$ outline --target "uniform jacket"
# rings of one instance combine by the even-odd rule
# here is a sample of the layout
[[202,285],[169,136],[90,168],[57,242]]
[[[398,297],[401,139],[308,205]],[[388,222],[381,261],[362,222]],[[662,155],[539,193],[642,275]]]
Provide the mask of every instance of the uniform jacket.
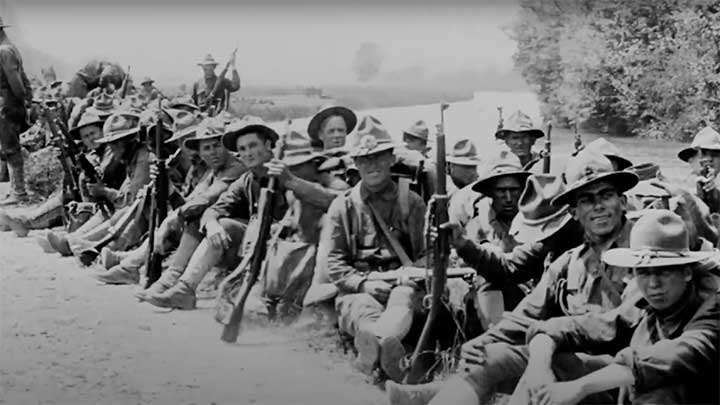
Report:
[[[218,76],[214,76],[207,80],[205,78],[201,78],[193,84],[192,98],[195,104],[203,110],[207,107],[207,98],[212,91],[215,85],[215,83],[219,78]],[[240,89],[240,79],[237,73],[234,69],[232,75],[232,80],[227,78],[223,78],[218,90],[216,97],[222,100],[223,104],[225,101],[225,94],[226,90],[234,92]]]
[[185,202],[182,206],[178,208],[178,214],[187,221],[191,221],[199,218],[208,207],[217,201],[221,194],[227,190],[231,183],[238,179],[247,169],[235,156],[229,156],[226,164],[222,167],[216,170],[208,169],[199,180],[189,195],[185,198]]
[[520,244],[510,234],[510,226],[499,220],[496,213],[492,207],[492,199],[488,198],[483,198],[478,200],[475,206],[475,216],[469,220],[465,230],[471,239],[480,242],[487,241],[498,247],[504,252],[508,252]]
[[155,155],[149,151],[144,147],[140,146],[136,150],[129,161],[125,160],[126,176],[119,190],[109,190],[109,198],[118,209],[131,204],[137,196],[141,188],[150,182],[150,162],[155,160]]

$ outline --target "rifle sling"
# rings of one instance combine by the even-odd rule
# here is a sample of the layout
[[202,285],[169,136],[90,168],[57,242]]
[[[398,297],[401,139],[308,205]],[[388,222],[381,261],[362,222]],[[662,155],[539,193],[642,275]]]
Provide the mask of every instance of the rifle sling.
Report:
[[411,266],[412,262],[400,243],[391,233],[388,226],[379,214],[373,205],[368,201],[367,204],[370,209],[372,215],[376,221],[384,235],[390,244],[395,253],[398,257],[400,261],[403,266]]

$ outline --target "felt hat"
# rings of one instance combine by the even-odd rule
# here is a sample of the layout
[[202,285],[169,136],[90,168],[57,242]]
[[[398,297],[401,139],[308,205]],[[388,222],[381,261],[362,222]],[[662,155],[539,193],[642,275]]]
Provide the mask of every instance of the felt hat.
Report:
[[407,129],[402,133],[422,140],[427,141],[429,136],[429,129],[427,125],[424,120],[419,120],[414,123]]
[[103,126],[103,121],[95,112],[86,110],[82,115],[79,121],[76,126],[70,129],[69,132],[72,136],[78,136],[77,134],[80,129],[88,126],[95,125],[99,126],[101,129]]
[[382,152],[392,150],[395,146],[389,133],[381,122],[376,118],[368,115],[363,117],[358,125],[356,137],[357,142],[352,147],[349,156],[354,158],[373,155]]
[[623,170],[634,165],[631,161],[621,156],[621,151],[617,146],[604,138],[598,138],[585,146],[584,150],[591,150],[599,153],[605,156],[613,162],[618,170]]
[[86,111],[91,111],[102,118],[106,118],[113,114],[117,109],[117,105],[114,98],[110,95],[104,92],[100,92],[93,100],[92,106],[88,107]]
[[454,144],[450,154],[446,157],[446,161],[453,164],[467,166],[478,166],[481,164],[481,160],[479,159],[475,145],[468,139],[462,139]]
[[201,66],[210,65],[218,66],[218,62],[216,61],[215,60],[211,54],[206,54],[204,58],[200,61],[197,64]]
[[241,120],[228,125],[222,139],[224,145],[229,151],[237,152],[237,147],[236,142],[239,137],[249,133],[256,133],[264,135],[274,144],[279,138],[279,137],[276,131],[265,124],[263,120],[259,118],[250,116],[246,116]]
[[324,159],[324,155],[318,152],[312,147],[310,139],[296,131],[290,131],[285,138],[283,152],[283,162],[290,166],[295,166],[317,159]]
[[503,127],[497,130],[495,134],[496,139],[504,140],[510,133],[525,133],[537,139],[544,136],[544,132],[536,127],[534,125],[530,116],[519,110],[511,115],[508,119],[503,121]]
[[142,85],[148,83],[152,84],[153,82],[154,84],[154,80],[148,76],[145,76],[140,83]]
[[560,207],[552,205],[552,200],[564,191],[564,184],[561,177],[548,174],[537,174],[527,177],[525,188],[519,200],[519,210],[511,225],[510,233],[517,241],[524,243],[542,240],[552,235],[564,226],[572,217],[568,211],[568,205]]
[[11,27],[11,25],[9,25],[5,24],[3,19],[0,15],[0,29],[2,28]]
[[350,134],[354,129],[358,120],[356,114],[348,108],[340,106],[331,106],[322,109],[312,117],[308,124],[307,133],[312,140],[318,140],[321,126],[324,120],[332,116],[341,116],[345,122],[347,130],[347,134]]
[[136,135],[140,130],[140,116],[137,114],[129,112],[119,112],[111,115],[105,122],[103,126],[103,131],[104,137],[96,140],[96,143],[101,144],[114,142]]
[[199,149],[199,145],[202,140],[217,139],[222,138],[225,132],[225,126],[221,121],[211,118],[205,120],[199,125],[195,125],[192,132],[190,133],[190,137],[184,140],[184,146],[189,149],[197,151]]
[[690,147],[681,150],[678,154],[679,159],[687,162],[702,149],[713,150],[720,150],[720,134],[711,127],[707,126],[700,130],[694,137]]
[[180,109],[173,109],[169,108],[164,110],[171,120],[170,128],[173,134],[170,138],[165,141],[165,143],[169,143],[182,140],[192,136],[198,131],[199,127],[202,123],[202,121],[199,115]]
[[524,184],[531,173],[524,170],[518,157],[508,150],[504,149],[487,165],[484,173],[481,178],[472,185],[472,190],[480,193],[486,195],[490,193],[492,187],[499,178],[509,176],[516,177]]
[[635,173],[627,171],[615,171],[612,162],[604,155],[592,150],[587,149],[581,151],[575,156],[572,157],[568,160],[564,175],[567,185],[567,189],[553,200],[553,204],[562,206],[571,203],[573,197],[580,190],[601,181],[605,181],[609,182],[617,187],[619,193],[623,193],[631,189],[637,185],[639,181],[638,177]]
[[701,252],[690,251],[690,246],[688,230],[682,218],[671,211],[663,209],[650,209],[644,211],[632,228],[630,235],[630,246],[626,248],[619,248],[611,249],[604,253],[602,258],[605,263],[613,266],[634,268],[643,267],[654,267],[684,265],[700,262],[712,255],[713,251]]

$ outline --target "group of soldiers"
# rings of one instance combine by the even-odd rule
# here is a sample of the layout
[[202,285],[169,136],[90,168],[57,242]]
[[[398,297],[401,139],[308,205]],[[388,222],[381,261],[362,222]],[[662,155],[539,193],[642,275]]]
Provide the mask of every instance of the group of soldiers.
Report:
[[[616,146],[602,138],[576,149],[561,176],[538,171],[540,157],[532,146],[546,134],[524,112],[516,111],[494,132],[501,151],[481,156],[470,137],[451,146],[440,171],[429,150],[430,130],[424,120],[411,123],[398,144],[379,119],[341,106],[325,107],[311,118],[306,130],[279,130],[255,117],[234,118],[225,108],[230,93],[241,87],[236,69],[225,79],[235,55],[219,75],[211,55],[198,62],[204,72],[190,99],[167,100],[148,77],[135,89],[126,79],[114,83],[107,67],[99,67],[99,82],[81,97],[65,97],[54,79],[32,93],[19,54],[0,29],[0,97],[4,102],[0,124],[0,148],[10,174],[10,193],[1,205],[16,205],[25,195],[20,137],[31,100],[40,106],[39,128],[59,126],[96,170],[65,180],[63,189],[25,215],[0,212],[0,226],[24,238],[33,228],[44,252],[76,257],[83,265],[96,264],[92,276],[108,285],[139,284],[150,276],[148,251],[162,258],[162,273],[135,294],[138,300],[157,307],[193,310],[202,280],[216,267],[223,275],[236,269],[257,242],[269,244],[260,282],[253,289],[251,310],[290,321],[306,318],[328,321],[357,352],[356,366],[363,372],[384,380],[391,404],[487,404],[496,393],[510,393],[512,403],[718,403],[720,304],[717,293],[720,192],[720,134],[707,126],[677,156],[687,163],[698,187],[692,191],[666,182],[657,163],[631,163]],[[430,332],[431,347],[422,357],[424,376],[408,384],[408,360],[427,312],[428,274],[418,270],[437,260],[431,248],[445,235],[454,250],[440,317]],[[272,185],[278,190],[269,208],[273,231],[271,241],[257,241],[261,190]],[[448,221],[435,227],[428,219],[441,195],[435,193],[440,177],[449,179]],[[455,374],[445,381],[434,381],[439,351],[461,358]],[[153,192],[163,175],[169,178],[166,200],[153,200]],[[68,197],[69,183],[77,183],[81,198]],[[165,218],[153,217],[158,204],[169,208]]]

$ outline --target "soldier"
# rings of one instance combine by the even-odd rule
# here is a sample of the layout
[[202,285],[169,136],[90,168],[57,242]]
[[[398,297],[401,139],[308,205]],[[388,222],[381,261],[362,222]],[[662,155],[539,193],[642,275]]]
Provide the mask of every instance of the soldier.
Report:
[[390,270],[419,259],[424,252],[424,225],[425,205],[421,197],[405,187],[398,186],[391,178],[391,168],[395,161],[394,146],[388,133],[376,118],[366,116],[358,127],[359,144],[350,154],[359,172],[362,181],[333,202],[328,211],[328,217],[323,229],[318,256],[318,263],[326,263],[329,278],[340,292],[336,303],[341,331],[355,338],[355,345],[359,352],[359,367],[368,374],[381,363],[384,371],[392,378],[398,378],[397,364],[404,351],[401,341],[409,331],[414,311],[413,300],[419,294],[412,286],[402,285],[394,288],[386,282],[366,280],[368,272]]
[[[180,236],[180,242],[177,246],[176,255],[191,254],[199,243],[199,239],[189,235],[199,235],[199,220],[206,208],[215,203],[220,195],[227,189],[229,185],[240,177],[246,170],[245,166],[225,148],[221,140],[223,134],[224,126],[216,122],[206,121],[199,128],[195,128],[196,134],[185,139],[183,143],[186,148],[197,152],[209,169],[186,198],[182,206],[172,211],[160,226],[155,248],[160,252],[166,252],[171,248],[168,244],[169,233],[187,235],[186,237]],[[144,263],[147,251],[147,242],[138,249],[134,250],[132,254],[128,255],[117,265],[106,272],[102,272],[96,275],[97,279],[108,284],[127,284],[138,283],[140,276],[139,269]],[[178,132],[186,132],[193,128],[189,127]],[[174,135],[181,139],[183,135]]]
[[629,386],[632,404],[659,403],[718,403],[718,334],[720,330],[720,300],[714,288],[709,291],[703,282],[709,275],[699,263],[712,253],[706,252],[690,252],[688,242],[688,233],[681,218],[668,210],[648,210],[638,221],[631,232],[630,247],[611,249],[604,254],[603,260],[607,265],[632,268],[641,296],[628,297],[620,308],[600,316],[594,313],[552,319],[532,325],[528,333],[528,363],[520,395],[528,393],[536,404],[591,402],[619,403],[615,389]]
[[690,168],[690,175],[694,177],[701,175],[703,167],[700,164],[700,159],[699,142],[703,139],[714,136],[715,130],[711,127],[703,127],[694,137],[690,146],[683,149],[677,155],[679,159],[689,164]]
[[519,109],[503,122],[503,127],[497,130],[495,134],[496,139],[504,142],[507,146],[519,159],[522,167],[533,166],[529,163],[535,163],[541,159],[541,155],[539,153],[532,151],[532,147],[538,139],[544,136],[544,132],[534,126],[530,117]]
[[718,175],[720,172],[720,134],[711,128],[707,127],[698,133],[693,141],[694,148],[698,151],[700,172],[696,180],[696,190],[698,196],[709,208],[712,214],[720,213],[720,186],[718,183]]
[[339,106],[331,106],[323,109],[312,117],[308,124],[307,132],[315,147],[319,147],[326,150],[330,150],[344,147],[346,142],[346,137],[354,130],[357,123],[357,117],[353,111],[345,107]]
[[[203,69],[203,78],[197,81],[193,85],[192,98],[195,105],[199,106],[202,111],[206,111],[219,100],[219,105],[224,105],[226,98],[226,91],[231,93],[240,89],[240,78],[235,65],[235,53],[233,53],[231,58],[228,62],[228,66],[232,66],[232,79],[220,78],[216,75],[215,70],[218,64],[210,54],[207,54],[203,60],[197,64]],[[215,100],[208,100],[216,85],[217,80],[223,80],[219,83],[217,92],[214,94]]]
[[472,186],[478,179],[478,167],[481,162],[477,155],[475,145],[468,139],[464,139],[455,143],[451,152],[446,158],[448,165],[448,170],[450,178],[457,189],[451,196],[448,209],[448,214],[451,222],[466,225],[471,218],[475,216],[475,205],[483,195],[473,190]]
[[23,161],[19,139],[19,135],[30,127],[27,125],[26,107],[32,99],[32,91],[29,80],[24,71],[22,58],[19,51],[10,40],[5,31],[8,26],[0,20],[0,158],[7,163],[10,182],[10,191],[0,202],[2,206],[17,204],[23,200],[26,196]]
[[[257,200],[259,189],[268,182],[270,175],[276,176],[280,184],[279,196],[290,190],[300,201],[313,201],[317,205],[327,207],[336,195],[318,184],[300,177],[301,173],[295,173],[293,169],[302,168],[302,164],[292,167],[287,163],[273,159],[272,149],[279,138],[277,133],[259,120],[253,121],[246,120],[230,128],[223,136],[223,144],[230,150],[238,153],[239,157],[248,170],[225,191],[212,206],[205,210],[200,221],[200,230],[205,234],[196,236],[202,239],[196,249],[183,252],[184,257],[178,258],[142,298],[152,305],[189,310],[196,307],[195,291],[206,274],[216,265],[233,269],[240,261],[239,250],[248,227],[248,222],[257,210]],[[287,209],[287,198],[279,198],[273,210],[273,218],[278,221],[283,217]],[[311,151],[303,144],[302,148]]]
[[[592,151],[583,151],[568,162],[565,174],[569,184],[565,190],[554,197],[552,204],[558,206],[568,205],[573,218],[581,224],[585,234],[585,241],[580,245],[567,251],[554,261],[543,274],[538,284],[513,312],[518,316],[501,321],[486,332],[463,345],[462,356],[467,365],[464,374],[440,386],[402,387],[391,386],[391,398],[418,395],[425,398],[424,404],[432,397],[431,404],[469,404],[486,403],[491,395],[502,387],[503,382],[515,384],[527,366],[527,349],[525,335],[527,325],[515,319],[524,317],[534,320],[544,320],[559,316],[608,311],[619,306],[627,283],[632,275],[630,268],[619,266],[604,266],[601,261],[602,254],[613,247],[629,247],[629,237],[632,223],[625,218],[626,197],[622,194],[638,184],[638,177],[633,173],[613,170],[613,165],[607,158]],[[491,268],[478,263],[473,256],[478,257],[477,247],[462,236],[462,228],[452,225],[454,244],[462,258],[488,280],[504,282],[526,270],[521,262],[535,260],[535,256],[529,255],[519,261],[521,265],[510,268]]]
[[154,86],[154,80],[146,76],[141,82],[141,87],[138,96],[140,97],[147,103],[153,100],[155,100],[159,97],[161,97],[160,91]]
[[429,130],[427,125],[423,120],[419,120],[404,131],[402,136],[405,147],[409,150],[416,151],[422,154],[426,159],[429,150],[428,145]]

